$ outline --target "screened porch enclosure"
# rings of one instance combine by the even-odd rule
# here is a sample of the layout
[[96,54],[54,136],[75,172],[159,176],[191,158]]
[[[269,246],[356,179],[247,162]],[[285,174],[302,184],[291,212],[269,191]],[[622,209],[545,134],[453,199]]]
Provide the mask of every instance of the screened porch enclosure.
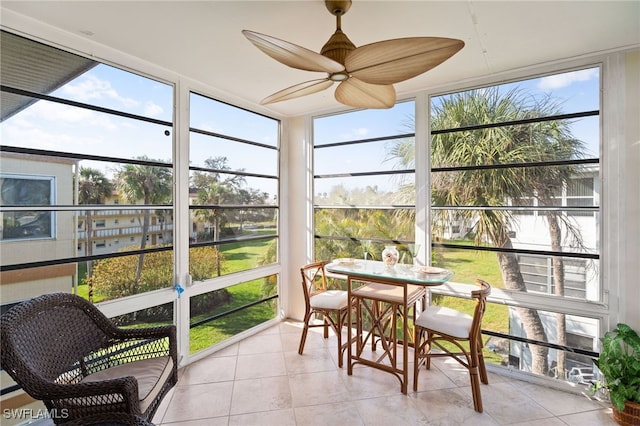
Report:
[[[182,371],[237,348],[255,335],[277,334],[284,345],[292,340],[304,309],[299,267],[312,261],[345,258],[380,260],[384,246],[395,245],[404,264],[441,266],[456,273],[448,283],[430,289],[429,303],[470,311],[469,290],[478,277],[493,285],[483,325],[484,355],[492,374],[583,394],[600,374],[592,360],[598,356],[601,335],[620,321],[638,325],[634,273],[637,269],[638,195],[637,115],[640,54],[637,47],[554,61],[497,76],[430,87],[402,94],[393,108],[362,110],[339,108],[292,116],[240,101],[196,81],[118,56],[94,55],[51,34],[51,40],[2,25],[0,192],[1,303],[3,312],[25,299],[57,291],[77,293],[95,304],[120,326],[133,327],[176,324]],[[21,394],[2,372],[3,401]],[[344,288],[344,277],[334,277],[334,286]],[[284,333],[282,322],[295,325]]]

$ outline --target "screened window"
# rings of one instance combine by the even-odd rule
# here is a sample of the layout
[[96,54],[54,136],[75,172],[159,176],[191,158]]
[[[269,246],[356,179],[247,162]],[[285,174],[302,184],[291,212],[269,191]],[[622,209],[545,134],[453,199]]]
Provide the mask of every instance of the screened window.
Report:
[[[511,307],[490,304],[486,311],[491,321],[486,328],[495,334],[491,339],[506,338],[506,344],[492,343],[492,361],[542,375],[566,377],[576,362],[588,360],[599,330],[599,319],[569,315],[581,303],[602,301],[599,272],[600,252],[599,163],[600,68],[586,69],[431,97],[431,199],[432,259],[436,265],[455,269],[455,281],[471,283],[477,275],[491,283],[493,287],[514,295],[504,301]],[[543,295],[554,312],[528,308],[524,293]],[[560,308],[552,299],[575,300],[576,304]],[[569,337],[576,334],[589,335],[588,346]],[[575,350],[584,352],[577,358],[568,356]],[[450,231],[456,225],[459,233]]]
[[366,110],[315,118],[313,123],[314,207],[315,259],[330,259],[336,257],[366,257],[380,260],[385,245],[393,244],[398,246],[404,261],[410,262],[409,245],[414,243],[415,187],[414,160],[412,156],[413,151],[414,135],[413,117],[416,104],[412,101],[405,101],[385,110]]
[[173,286],[172,234],[173,230],[173,86],[2,31],[2,76],[1,146],[2,232],[2,304],[54,291],[75,292],[95,302],[121,298],[139,293]]
[[[191,93],[190,112],[190,168],[189,197],[191,222],[190,231],[189,267],[192,280],[198,286],[216,286],[215,290],[191,297],[191,352],[198,351],[258,324],[277,317],[278,276],[267,272],[261,273],[259,268],[278,264],[279,208],[278,188],[279,164],[279,121],[195,93]],[[239,284],[235,281],[221,289],[215,284],[216,278],[249,271],[256,276],[253,280]]]
[[[416,164],[413,102],[400,103],[390,110],[358,111],[314,119],[314,226],[316,259],[328,260],[337,257],[369,257],[377,260],[384,244],[398,245],[406,263],[412,259],[415,226],[424,226],[415,219],[416,194],[429,185],[429,224],[424,224],[431,243],[424,261],[454,270],[452,284],[457,291],[468,292],[478,276],[492,284],[501,303],[489,303],[483,332],[489,337],[485,358],[491,362],[551,377],[559,370],[565,381],[572,368],[591,359],[600,324],[598,318],[574,313],[590,311],[588,303],[601,303],[599,235],[599,164],[600,68],[592,68],[430,97],[428,165]],[[471,312],[471,302],[459,297],[450,297],[447,288],[433,287],[432,302]],[[415,182],[415,168],[426,167],[431,171],[427,182]],[[550,309],[529,306],[533,296]],[[577,343],[574,334],[586,337]]]

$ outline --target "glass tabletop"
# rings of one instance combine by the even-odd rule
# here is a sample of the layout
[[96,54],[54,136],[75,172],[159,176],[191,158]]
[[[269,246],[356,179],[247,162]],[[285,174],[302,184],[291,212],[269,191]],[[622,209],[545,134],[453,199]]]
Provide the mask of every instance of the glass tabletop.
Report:
[[334,260],[325,266],[326,270],[333,273],[348,275],[352,277],[382,279],[415,284],[430,285],[438,285],[448,281],[455,273],[446,269],[427,266],[417,266],[405,264],[397,264],[392,267],[388,267],[381,261],[364,260],[356,259],[342,258]]

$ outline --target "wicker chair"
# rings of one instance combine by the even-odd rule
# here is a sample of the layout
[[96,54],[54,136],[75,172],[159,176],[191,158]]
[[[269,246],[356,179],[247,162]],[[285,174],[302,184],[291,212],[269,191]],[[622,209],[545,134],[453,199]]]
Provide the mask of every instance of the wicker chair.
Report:
[[105,418],[112,412],[116,418],[124,414],[150,421],[166,393],[177,383],[177,355],[176,330],[174,325],[137,329],[125,329],[117,327],[96,307],[81,297],[65,293],[54,293],[37,297],[17,305],[1,317],[0,327],[1,349],[1,366],[30,396],[43,401],[55,424],[71,423],[82,424],[82,419],[99,415]]
[[[347,296],[347,291],[341,290],[331,290],[327,288],[327,279],[325,270],[326,260],[305,265],[300,269],[305,301],[304,327],[301,336],[298,353],[303,354],[305,343],[309,328],[324,327],[324,339],[328,338],[328,330],[330,326],[336,335],[338,346],[338,366],[342,369],[343,361],[343,355],[347,347],[347,343],[343,343],[342,332],[343,327],[346,323],[348,307]],[[313,323],[315,315],[320,315],[323,319],[323,323]]]
[[[429,370],[431,357],[452,357],[469,371],[474,408],[478,412],[483,412],[480,383],[488,384],[488,378],[482,351],[481,324],[486,306],[486,299],[491,291],[491,286],[483,280],[477,279],[476,283],[480,288],[471,292],[471,298],[476,300],[473,317],[461,312],[450,308],[432,305],[420,314],[415,323],[414,380],[414,392],[418,387],[418,375],[420,367],[424,364]],[[432,352],[434,346],[442,352]],[[468,348],[464,345],[468,344]]]

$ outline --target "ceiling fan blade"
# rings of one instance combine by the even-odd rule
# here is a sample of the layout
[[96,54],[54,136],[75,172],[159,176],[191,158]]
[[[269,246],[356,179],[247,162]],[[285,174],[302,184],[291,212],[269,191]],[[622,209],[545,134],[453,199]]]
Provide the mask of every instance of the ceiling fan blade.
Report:
[[372,108],[381,109],[390,108],[395,105],[396,96],[394,87],[391,85],[379,85],[367,83],[356,78],[351,77],[343,82],[336,88],[335,95],[336,100],[346,105],[357,108]]
[[413,37],[388,40],[365,45],[357,48],[348,54],[345,60],[345,67],[350,75],[368,83],[385,85],[398,83],[423,73],[435,67],[448,59],[464,47],[464,41],[455,39],[435,37]]
[[277,92],[260,101],[262,105],[288,100],[319,92],[328,88],[335,82],[327,78],[325,79],[321,79],[309,81],[295,85]]
[[329,58],[300,46],[288,42],[280,39],[259,33],[247,30],[242,31],[246,38],[267,55],[288,66],[294,68],[309,71],[326,72],[331,74],[343,71],[345,66]]

